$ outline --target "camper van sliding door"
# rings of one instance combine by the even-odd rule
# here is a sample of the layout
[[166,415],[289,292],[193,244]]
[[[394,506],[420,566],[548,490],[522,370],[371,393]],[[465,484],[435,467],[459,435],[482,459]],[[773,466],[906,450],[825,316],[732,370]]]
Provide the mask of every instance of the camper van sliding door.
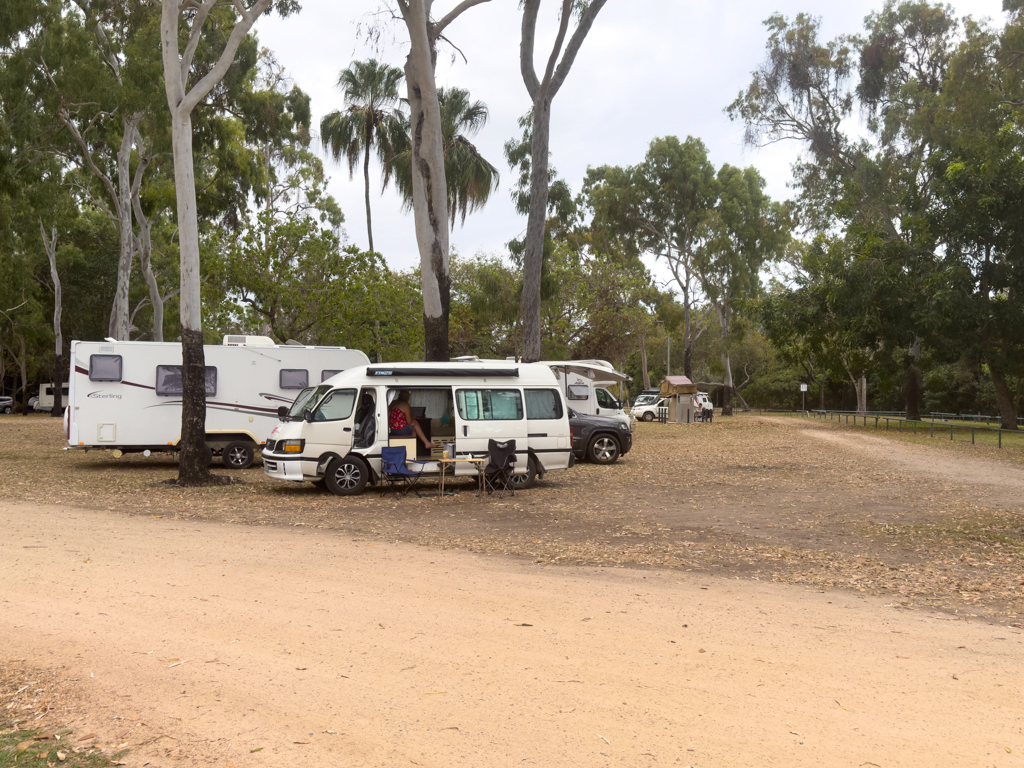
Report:
[[535,452],[545,471],[568,468],[571,452],[569,428],[561,394],[558,389],[550,388],[524,389],[524,394],[527,416],[529,448]]
[[[517,468],[526,467],[528,440],[527,425],[522,391],[518,388],[487,385],[471,385],[463,387],[455,387],[456,450],[458,455],[485,455],[488,450],[488,442],[491,438],[500,442],[512,439],[517,440]],[[470,474],[476,472],[475,468],[468,464],[456,464],[456,474]]]

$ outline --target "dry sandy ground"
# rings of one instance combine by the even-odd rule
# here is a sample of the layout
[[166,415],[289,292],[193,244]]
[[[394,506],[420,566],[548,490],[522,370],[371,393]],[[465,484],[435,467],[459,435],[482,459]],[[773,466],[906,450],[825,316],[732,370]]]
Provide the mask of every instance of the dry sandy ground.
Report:
[[886,599],[681,572],[559,567],[503,557],[358,538],[336,531],[176,520],[0,501],[0,656],[47,669],[63,665],[90,703],[74,729],[96,733],[101,745],[128,744],[127,765],[310,766],[865,766],[1024,766],[1023,635],[1018,629],[898,608]]

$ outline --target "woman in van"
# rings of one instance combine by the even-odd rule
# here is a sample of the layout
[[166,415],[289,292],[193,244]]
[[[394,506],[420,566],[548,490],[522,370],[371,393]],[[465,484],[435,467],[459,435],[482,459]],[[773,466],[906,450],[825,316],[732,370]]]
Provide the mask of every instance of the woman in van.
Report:
[[409,437],[415,434],[427,448],[431,449],[439,447],[426,438],[419,424],[411,415],[409,403],[410,394],[407,390],[399,391],[397,398],[389,406],[388,414],[389,436],[394,437]]

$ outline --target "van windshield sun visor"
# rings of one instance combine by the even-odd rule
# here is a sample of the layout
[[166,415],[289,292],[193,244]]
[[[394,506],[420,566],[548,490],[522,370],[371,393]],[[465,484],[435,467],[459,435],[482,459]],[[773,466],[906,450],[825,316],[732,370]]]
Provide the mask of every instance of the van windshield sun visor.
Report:
[[407,368],[392,368],[381,366],[369,366],[366,370],[367,376],[382,377],[450,377],[454,378],[501,377],[519,377],[519,371],[515,368],[506,369],[490,368],[431,368],[427,367]]

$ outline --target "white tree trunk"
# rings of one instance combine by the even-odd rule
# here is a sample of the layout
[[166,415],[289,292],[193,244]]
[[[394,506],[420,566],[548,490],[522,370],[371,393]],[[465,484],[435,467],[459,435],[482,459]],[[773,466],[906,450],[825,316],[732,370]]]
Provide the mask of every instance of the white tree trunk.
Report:
[[117,155],[117,201],[116,211],[118,216],[119,238],[119,258],[117,276],[117,282],[110,320],[109,331],[110,336],[120,341],[128,340],[130,332],[129,315],[130,311],[129,300],[130,277],[134,248],[134,237],[132,227],[131,189],[130,162],[136,129],[142,115],[137,113],[122,120],[123,130],[122,140]]
[[50,237],[48,238],[41,219],[40,224],[43,243],[48,258],[52,283],[54,288],[54,303],[53,326],[55,338],[55,357],[52,381],[54,402],[51,411],[51,416],[63,416],[63,400],[62,396],[63,382],[63,343],[61,327],[62,309],[62,287],[56,265],[57,227],[52,228]]
[[723,393],[722,416],[733,416],[732,401],[735,393],[733,376],[731,366],[730,343],[730,310],[728,304],[722,302],[717,305],[717,309],[722,336],[723,347],[721,354],[721,360],[724,368],[723,381]]
[[140,258],[140,267],[146,282],[153,313],[152,341],[163,342],[164,300],[152,269],[152,224],[141,208],[141,181],[145,171],[152,159],[148,147],[142,141],[141,135],[136,132],[136,140],[139,151],[139,159],[131,192],[132,206],[135,218],[139,226],[137,245]]

